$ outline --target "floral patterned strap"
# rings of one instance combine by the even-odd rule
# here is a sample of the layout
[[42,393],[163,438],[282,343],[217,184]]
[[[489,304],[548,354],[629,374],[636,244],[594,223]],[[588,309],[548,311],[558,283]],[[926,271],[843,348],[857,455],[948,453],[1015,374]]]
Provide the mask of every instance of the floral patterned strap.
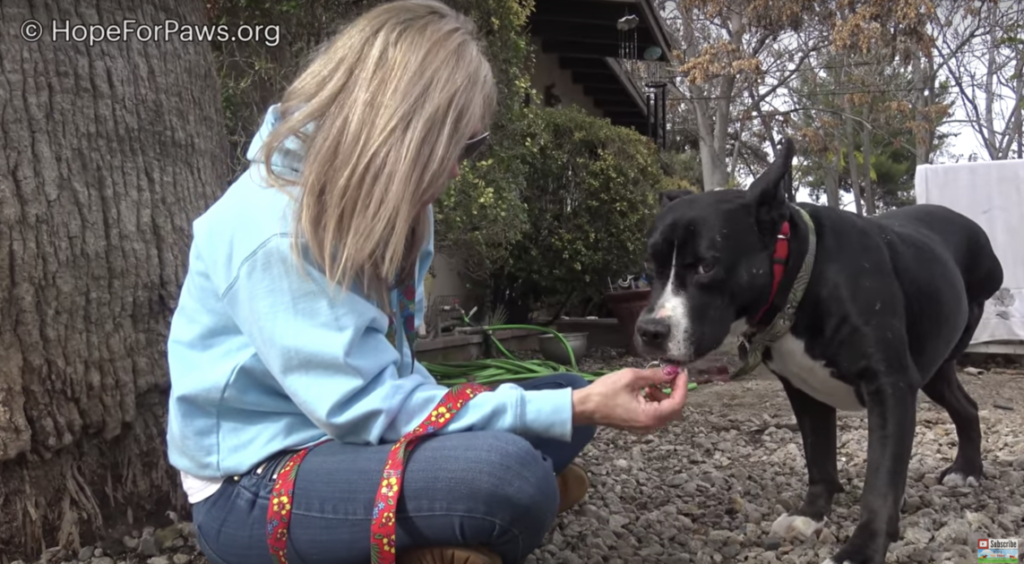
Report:
[[396,560],[396,530],[395,515],[403,481],[403,472],[408,449],[412,448],[422,438],[444,427],[466,402],[489,388],[478,384],[471,383],[454,387],[446,393],[427,417],[415,428],[399,440],[390,451],[384,468],[382,480],[375,499],[371,525],[371,564],[394,564]]
[[279,472],[272,490],[267,517],[267,536],[268,544],[273,560],[276,564],[287,564],[287,543],[290,517],[293,503],[293,492],[299,464],[312,449],[331,440],[325,439],[301,450],[291,455]]
[[[389,452],[380,487],[376,493],[371,524],[371,563],[376,564],[394,564],[396,556],[395,547],[396,530],[395,513],[401,488],[406,454],[421,438],[443,427],[462,408],[465,403],[480,393],[489,390],[486,386],[471,383],[451,388],[419,425],[400,439]],[[287,544],[295,481],[300,463],[313,448],[331,440],[327,439],[305,448],[291,455],[279,472],[273,487],[267,515],[267,540],[273,561],[277,564],[287,564]]]

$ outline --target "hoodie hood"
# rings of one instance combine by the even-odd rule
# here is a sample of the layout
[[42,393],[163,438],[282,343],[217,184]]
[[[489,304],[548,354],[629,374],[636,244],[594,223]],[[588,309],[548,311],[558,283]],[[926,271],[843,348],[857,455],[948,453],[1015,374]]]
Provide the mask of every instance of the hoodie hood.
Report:
[[[279,146],[272,158],[270,163],[277,171],[300,174],[305,152],[302,144],[297,137],[292,136]],[[273,104],[268,110],[260,127],[249,146],[246,157],[251,164],[265,164],[262,149],[270,133],[282,120],[279,104]],[[310,123],[303,131],[310,133],[314,127]]]

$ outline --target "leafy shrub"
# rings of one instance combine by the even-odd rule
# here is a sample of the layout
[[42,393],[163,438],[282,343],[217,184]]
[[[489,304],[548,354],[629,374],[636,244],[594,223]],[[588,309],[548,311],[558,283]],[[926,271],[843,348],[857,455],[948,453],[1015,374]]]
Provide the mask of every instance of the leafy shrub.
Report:
[[521,116],[524,110],[499,115],[491,130],[491,145],[482,159],[461,166],[459,175],[435,204],[435,249],[461,264],[461,273],[481,300],[487,302],[492,273],[508,268],[512,249],[527,227],[527,208],[523,200],[526,190],[526,175],[530,152],[524,145],[524,140],[530,137],[531,121]]
[[532,68],[532,53],[525,27],[534,4],[532,0],[446,0],[450,5],[473,19],[484,38],[486,53],[491,64],[499,90],[499,107],[490,131],[490,147],[483,159],[460,166],[460,174],[435,205],[435,245],[438,250],[463,265],[462,274],[470,280],[474,291],[486,293],[490,286],[490,273],[506,266],[511,247],[526,227],[526,209],[521,200],[525,185],[525,164],[528,158],[521,141],[529,135],[530,121],[522,116],[522,103],[530,88],[530,72]]
[[512,248],[508,269],[495,273],[499,297],[513,317],[523,320],[532,306],[545,298],[558,301],[603,294],[607,278],[638,270],[643,262],[646,231],[657,208],[657,195],[664,177],[659,167],[657,151],[651,140],[630,129],[614,126],[607,120],[591,116],[576,108],[561,109],[532,109],[526,113],[535,125],[534,135],[523,142],[529,152],[523,201],[527,207],[527,228]]
[[667,175],[664,183],[667,189],[684,189],[700,193],[703,180],[701,165],[697,152],[685,152],[663,151],[661,155],[662,163]]

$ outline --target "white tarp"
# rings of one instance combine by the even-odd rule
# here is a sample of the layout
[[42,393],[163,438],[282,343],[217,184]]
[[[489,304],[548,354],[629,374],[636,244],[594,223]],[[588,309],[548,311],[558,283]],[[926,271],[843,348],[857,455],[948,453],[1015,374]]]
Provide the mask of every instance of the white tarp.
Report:
[[976,221],[986,232],[1002,265],[1004,276],[1003,288],[986,303],[984,315],[973,337],[972,344],[1006,341],[1024,342],[1024,160],[997,161],[917,166],[915,177],[916,202],[944,205]]

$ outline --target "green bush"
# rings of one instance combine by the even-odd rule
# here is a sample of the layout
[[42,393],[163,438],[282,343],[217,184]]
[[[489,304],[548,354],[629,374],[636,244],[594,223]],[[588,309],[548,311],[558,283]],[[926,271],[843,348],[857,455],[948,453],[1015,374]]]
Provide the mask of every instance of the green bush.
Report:
[[523,201],[526,190],[526,171],[531,152],[524,146],[524,140],[530,137],[530,120],[523,117],[524,109],[499,115],[491,130],[491,145],[481,160],[461,165],[459,176],[447,189],[435,205],[435,249],[461,264],[461,274],[471,286],[472,293],[478,294],[473,301],[484,307],[490,299],[491,275],[508,267],[513,246],[521,237],[527,226],[527,208]]
[[531,307],[545,299],[560,302],[567,299],[600,296],[607,288],[607,279],[640,270],[644,257],[645,233],[657,209],[657,194],[665,177],[659,167],[657,150],[649,139],[630,129],[614,126],[607,120],[591,116],[576,108],[562,109],[538,109],[528,112],[536,128],[532,137],[525,140],[524,145],[529,150],[523,200],[527,208],[527,228],[511,250],[508,268],[498,274],[501,287],[508,291],[505,305],[509,312],[524,316]]
[[684,189],[699,192],[703,183],[701,165],[698,154],[694,152],[685,152],[663,151],[661,155],[662,163],[667,175],[665,181],[666,189]]
[[529,159],[521,140],[529,136],[530,121],[522,116],[524,99],[530,88],[529,74],[532,67],[532,53],[525,27],[534,4],[532,0],[446,0],[452,7],[466,14],[476,22],[484,39],[486,52],[494,72],[499,91],[499,107],[491,128],[490,147],[484,159],[461,166],[459,175],[435,206],[435,246],[438,251],[462,264],[462,273],[485,304],[489,299],[491,273],[506,266],[512,243],[518,240],[526,225],[525,207],[522,203],[525,181],[525,163]]

